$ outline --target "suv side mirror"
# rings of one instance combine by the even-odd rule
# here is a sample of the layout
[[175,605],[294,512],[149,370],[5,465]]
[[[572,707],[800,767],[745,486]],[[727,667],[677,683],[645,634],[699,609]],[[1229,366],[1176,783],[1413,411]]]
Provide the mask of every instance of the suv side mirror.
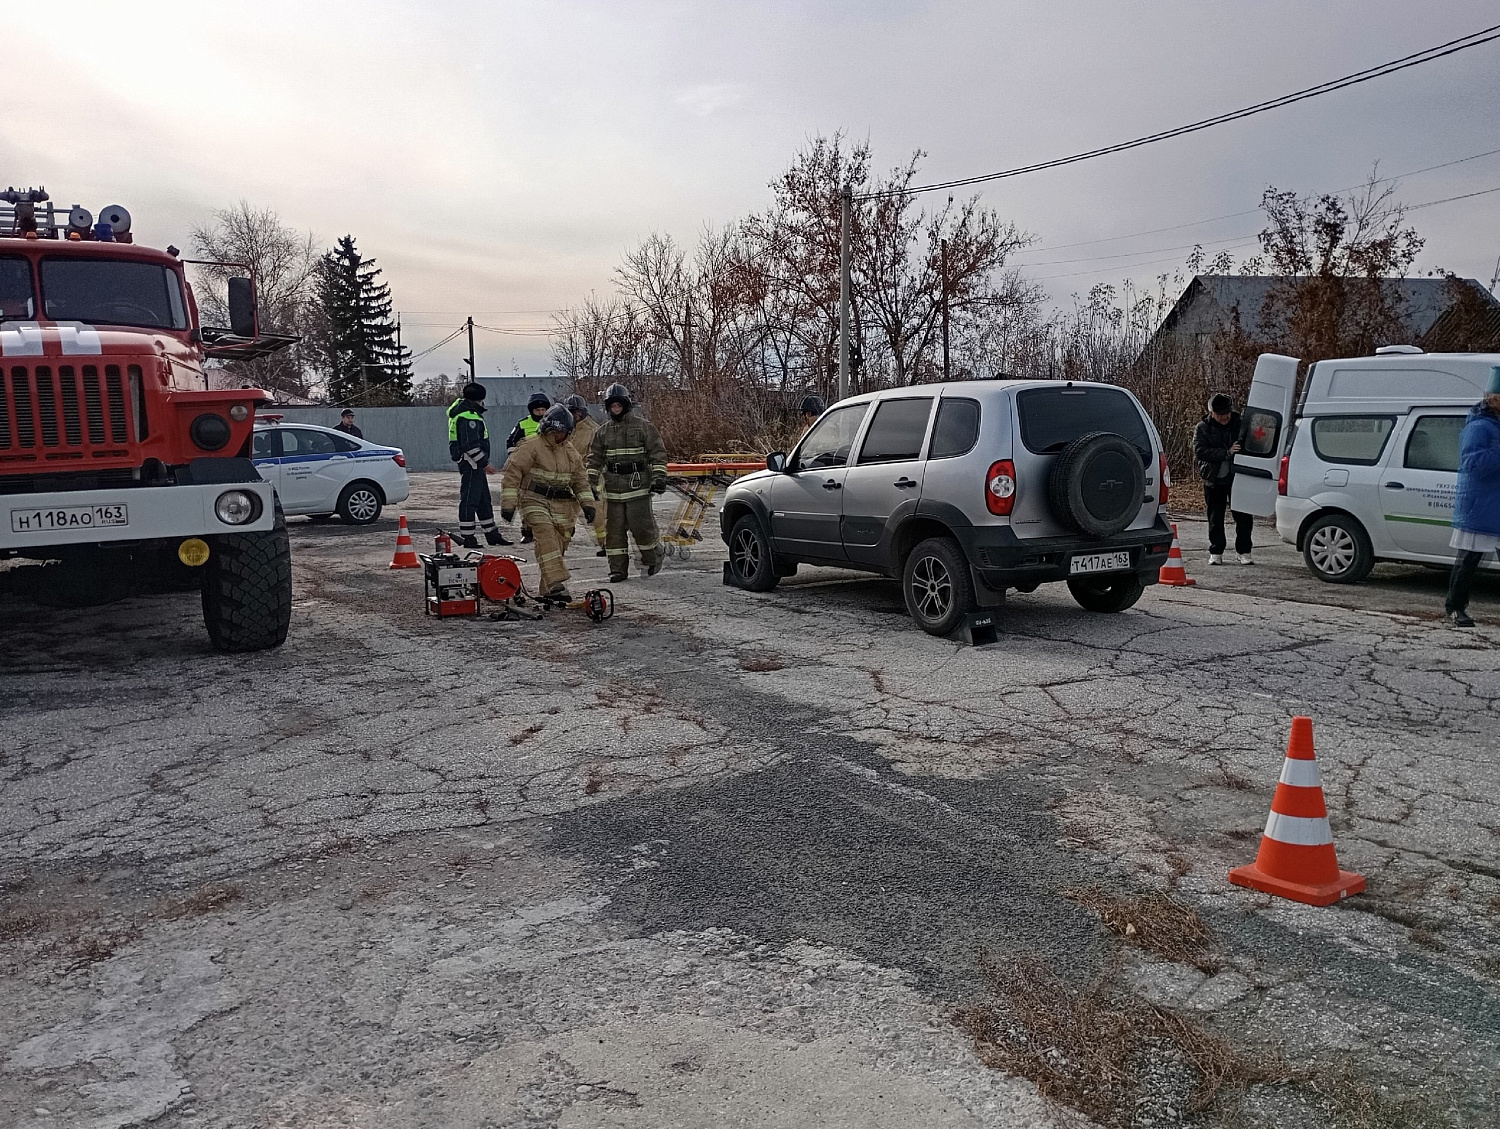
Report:
[[787,468],[787,456],[785,452],[778,451],[767,454],[766,461],[766,466],[768,470],[775,472],[784,472]]
[[257,338],[257,312],[253,281],[249,278],[231,276],[228,280],[228,301],[231,332],[236,336],[247,338]]

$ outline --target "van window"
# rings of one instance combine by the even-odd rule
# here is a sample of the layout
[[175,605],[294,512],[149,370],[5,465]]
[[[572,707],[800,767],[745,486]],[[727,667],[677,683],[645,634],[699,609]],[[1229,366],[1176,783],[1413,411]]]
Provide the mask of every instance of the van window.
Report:
[[1403,466],[1407,468],[1440,471],[1457,472],[1459,465],[1459,441],[1466,417],[1455,415],[1435,415],[1420,417],[1414,425],[1407,442]]
[[920,454],[933,402],[931,397],[887,399],[878,403],[875,413],[860,450],[859,461],[860,465],[915,460]]
[[1313,419],[1311,431],[1315,451],[1323,461],[1361,465],[1373,465],[1378,462],[1387,440],[1395,425],[1395,416],[1318,416]]
[[953,457],[962,455],[973,449],[979,436],[980,405],[976,400],[946,396],[940,401],[929,454],[930,459]]
[[842,408],[836,408],[823,416],[804,437],[795,453],[796,469],[832,468],[846,466],[854,441],[869,404],[861,403]]
[[1056,454],[1078,437],[1093,432],[1115,432],[1139,449],[1144,464],[1152,464],[1152,443],[1145,423],[1133,400],[1124,391],[1106,386],[1074,385],[1028,389],[1018,393],[1016,399],[1022,442],[1034,454]]
[[1247,407],[1243,414],[1242,431],[1242,454],[1254,457],[1267,457],[1277,454],[1282,421],[1280,413],[1264,408]]

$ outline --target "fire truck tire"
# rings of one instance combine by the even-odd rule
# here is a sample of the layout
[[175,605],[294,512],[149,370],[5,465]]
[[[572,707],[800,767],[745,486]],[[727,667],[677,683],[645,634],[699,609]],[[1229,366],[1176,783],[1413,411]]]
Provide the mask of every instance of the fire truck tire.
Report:
[[230,652],[249,652],[277,647],[285,641],[289,628],[292,593],[291,556],[287,531],[278,506],[278,519],[272,531],[218,536],[205,570],[202,604],[205,622],[211,641],[217,649]]

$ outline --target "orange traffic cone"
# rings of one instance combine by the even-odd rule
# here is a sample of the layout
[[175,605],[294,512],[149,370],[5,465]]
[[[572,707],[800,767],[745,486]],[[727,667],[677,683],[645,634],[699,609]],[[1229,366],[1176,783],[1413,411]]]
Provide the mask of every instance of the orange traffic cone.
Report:
[[1283,768],[1255,863],[1233,869],[1228,875],[1230,882],[1311,905],[1325,906],[1366,889],[1364,876],[1339,870],[1314,751],[1311,718],[1294,717]]
[[403,569],[420,568],[421,564],[415,552],[408,528],[406,516],[400,515],[398,534],[395,552],[389,569]]
[[1179,544],[1177,523],[1171,522],[1172,540],[1167,561],[1159,569],[1159,584],[1171,586],[1194,586],[1196,581],[1187,577]]

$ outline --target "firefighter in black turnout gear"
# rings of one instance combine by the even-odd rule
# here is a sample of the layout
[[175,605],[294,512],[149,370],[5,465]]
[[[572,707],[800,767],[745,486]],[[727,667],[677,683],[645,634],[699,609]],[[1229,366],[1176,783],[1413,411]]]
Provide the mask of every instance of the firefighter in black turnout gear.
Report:
[[459,529],[462,544],[467,548],[479,548],[479,543],[475,535],[476,526],[483,529],[487,543],[494,545],[511,544],[500,533],[494,519],[492,500],[486,475],[498,473],[489,463],[490,445],[484,418],[485,388],[476,382],[464,386],[462,397],[448,408],[448,429],[450,458],[457,464],[460,474]]

